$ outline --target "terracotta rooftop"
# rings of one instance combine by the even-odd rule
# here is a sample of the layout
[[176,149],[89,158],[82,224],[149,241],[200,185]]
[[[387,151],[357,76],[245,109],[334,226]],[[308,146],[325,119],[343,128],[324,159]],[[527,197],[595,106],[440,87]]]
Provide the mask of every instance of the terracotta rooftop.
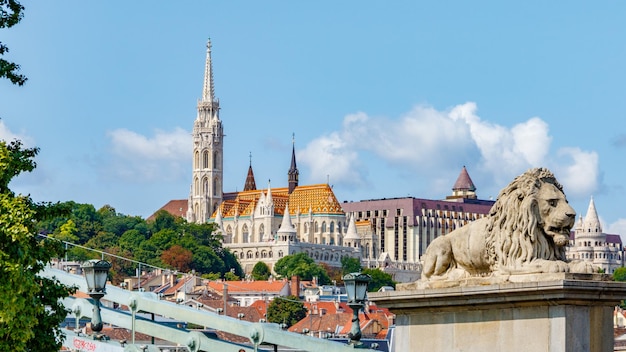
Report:
[[[164,210],[173,215],[179,217],[185,217],[186,215],[188,201],[186,198],[181,200],[171,200],[157,211]],[[154,219],[156,212],[155,212],[145,220],[150,221]]]
[[278,294],[289,282],[285,280],[257,281],[248,281],[245,280],[241,281],[210,281],[207,286],[210,289],[219,294],[223,293],[224,285],[226,282],[228,291],[231,294],[253,292],[265,292],[271,294]]

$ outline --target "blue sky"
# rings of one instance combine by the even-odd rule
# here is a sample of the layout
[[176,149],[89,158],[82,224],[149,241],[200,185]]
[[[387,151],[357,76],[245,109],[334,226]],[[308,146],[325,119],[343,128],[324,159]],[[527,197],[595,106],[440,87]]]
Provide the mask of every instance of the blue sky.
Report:
[[243,189],[250,153],[258,187],[286,186],[293,132],[302,184],[331,182],[339,201],[406,196],[440,199],[451,193],[451,187],[465,164],[482,198],[496,197],[500,189],[529,167],[544,166],[555,172],[575,210],[584,214],[593,195],[605,232],[626,234],[624,167],[626,160],[626,20],[626,2],[611,1],[595,4],[577,1],[516,3],[451,1],[438,3],[351,1],[292,2],[196,1],[179,2],[127,1],[90,2],[68,1],[22,1],[26,8],[24,20],[14,28],[0,30],[0,40],[12,50],[4,57],[20,64],[29,81],[21,88],[0,80],[0,138],[21,138],[27,145],[41,147],[36,171],[14,181],[11,187],[40,201],[73,201],[101,206],[108,203],[124,214],[147,216],[169,200],[187,198],[191,176],[191,131],[202,86],[207,38],[212,40],[215,85],[225,132],[225,192]]

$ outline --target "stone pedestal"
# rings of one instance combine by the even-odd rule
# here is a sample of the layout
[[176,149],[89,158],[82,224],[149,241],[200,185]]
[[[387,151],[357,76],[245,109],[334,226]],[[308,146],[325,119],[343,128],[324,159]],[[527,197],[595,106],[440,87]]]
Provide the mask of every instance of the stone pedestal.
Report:
[[369,298],[379,306],[389,308],[396,316],[395,351],[481,351],[573,351],[613,351],[613,311],[620,300],[626,298],[626,284],[608,281],[608,276],[595,274],[563,274],[523,275],[504,279],[499,282],[491,278],[459,282],[454,285],[441,283],[438,288],[417,288],[419,284],[401,286],[395,291],[370,294]]

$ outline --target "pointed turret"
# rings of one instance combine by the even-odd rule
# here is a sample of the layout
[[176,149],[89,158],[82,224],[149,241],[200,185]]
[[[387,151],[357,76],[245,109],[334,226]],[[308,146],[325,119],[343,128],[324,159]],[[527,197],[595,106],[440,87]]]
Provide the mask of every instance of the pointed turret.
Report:
[[464,198],[467,199],[477,199],[477,196],[475,192],[476,188],[470,176],[469,175],[465,166],[464,165],[452,189],[453,192],[452,196],[445,197],[449,200],[454,199]]
[[348,226],[344,240],[349,240],[353,241],[355,240],[359,240],[360,238],[356,230],[356,226],[355,222],[354,217],[355,216],[351,215],[348,222]]
[[266,198],[266,202],[267,206],[269,206],[273,207],[273,201],[271,191],[271,180],[268,180],[268,188]]
[[252,167],[251,162],[251,153],[250,156],[250,163],[245,183],[243,191],[257,190],[256,189],[256,185],[255,181]]
[[292,241],[296,234],[296,230],[291,221],[291,217],[290,216],[288,202],[285,207],[284,213],[281,225],[279,230],[277,231],[278,239],[284,241],[288,240]]
[[588,209],[583,222],[583,232],[590,233],[602,233],[602,229],[596,209],[593,197],[591,198]]
[[288,172],[288,193],[291,194],[298,185],[298,182],[299,172],[297,168],[296,162],[295,149],[295,135],[293,135],[292,138],[292,152],[291,163],[290,168]]
[[218,207],[216,211],[215,222],[215,223],[218,227],[218,230],[220,233],[223,226],[223,221],[220,208]]

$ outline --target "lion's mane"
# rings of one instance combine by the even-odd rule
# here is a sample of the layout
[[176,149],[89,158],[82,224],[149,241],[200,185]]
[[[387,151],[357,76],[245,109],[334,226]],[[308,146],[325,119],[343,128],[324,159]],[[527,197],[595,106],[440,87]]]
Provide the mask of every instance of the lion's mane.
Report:
[[558,182],[552,172],[544,168],[534,168],[519,176],[499,193],[498,197],[489,214],[488,232],[486,238],[486,243],[492,271],[496,271],[500,268],[513,268],[518,267],[535,259],[556,260],[566,260],[565,247],[556,245],[552,238],[545,235],[541,225],[543,221],[539,212],[537,194],[542,183],[550,183],[554,185],[563,193],[563,188]]

